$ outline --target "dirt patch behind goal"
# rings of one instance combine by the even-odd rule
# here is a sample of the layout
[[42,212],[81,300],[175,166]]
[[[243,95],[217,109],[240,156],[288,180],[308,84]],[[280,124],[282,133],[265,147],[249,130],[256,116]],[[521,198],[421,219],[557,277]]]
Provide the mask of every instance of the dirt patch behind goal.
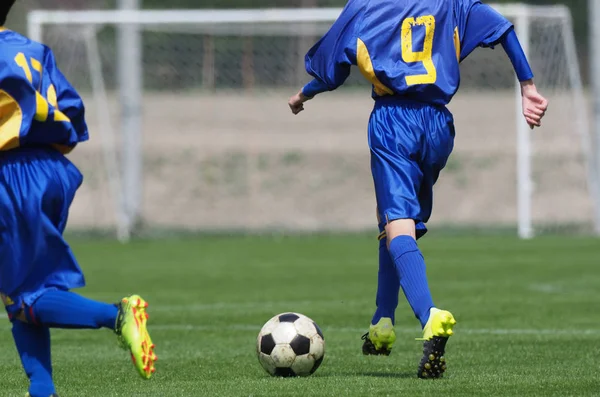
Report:
[[[200,230],[281,228],[299,230],[334,229],[360,230],[376,227],[375,201],[370,173],[366,126],[373,103],[366,92],[347,90],[326,94],[306,104],[306,112],[294,117],[287,108],[287,97],[293,90],[251,94],[235,92],[214,94],[191,93],[145,94],[143,110],[143,144],[142,217],[147,226]],[[517,225],[515,104],[513,91],[501,92],[463,92],[457,96],[450,107],[454,115],[457,134],[454,152],[435,189],[435,204],[430,226],[445,224]],[[573,104],[568,96],[556,95],[550,96],[551,106],[543,128],[533,131],[534,221],[545,224],[590,223],[592,211],[587,185],[585,162],[577,121],[571,117]],[[71,157],[87,177],[72,207],[70,223],[73,228],[112,227],[116,221],[115,203],[106,175],[102,132],[92,98],[86,98],[91,141],[80,146]],[[112,123],[117,127],[117,101],[112,97]],[[121,145],[115,145],[115,150],[121,155]]]

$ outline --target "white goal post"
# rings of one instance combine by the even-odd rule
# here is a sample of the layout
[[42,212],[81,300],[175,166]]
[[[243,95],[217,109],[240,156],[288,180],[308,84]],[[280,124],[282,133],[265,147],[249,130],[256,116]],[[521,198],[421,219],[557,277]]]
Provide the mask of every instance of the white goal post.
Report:
[[[102,107],[106,108],[108,101],[101,67],[94,65],[94,57],[99,58],[95,32],[105,26],[135,26],[141,30],[148,29],[162,30],[162,26],[214,35],[235,35],[246,37],[265,33],[314,37],[315,30],[298,29],[299,24],[330,24],[340,15],[341,8],[310,8],[302,9],[170,10],[58,11],[36,10],[28,14],[28,35],[34,40],[44,42],[44,35],[47,29],[61,25],[78,26],[89,31],[86,47],[89,61],[89,72],[99,113],[103,112]],[[575,130],[580,140],[578,145],[584,158],[586,182],[592,209],[589,219],[596,233],[600,233],[600,194],[597,171],[594,167],[586,98],[581,79],[570,12],[566,6],[529,6],[521,4],[497,4],[492,6],[514,22],[517,33],[527,55],[531,55],[531,43],[536,33],[531,31],[532,20],[551,21],[559,31],[548,52],[540,51],[536,56],[546,63],[546,59],[556,59],[552,52],[561,54],[561,75],[556,90],[568,94],[576,112],[570,116],[574,119],[568,128]],[[535,233],[532,213],[534,206],[532,198],[535,190],[532,165],[535,150],[532,146],[532,134],[544,135],[544,129],[531,132],[521,116],[521,98],[518,84],[514,78],[514,102],[516,149],[516,192],[518,233],[521,238],[532,238]],[[112,195],[118,208],[116,221],[121,239],[128,240],[135,226],[135,214],[140,212],[141,203],[137,202],[142,194],[132,187],[132,178],[127,172],[137,173],[143,166],[142,154],[138,151],[132,151],[134,158],[127,158],[128,152],[124,150],[119,162],[114,155],[105,154],[105,165],[112,184]],[[103,133],[106,151],[115,151],[115,140],[119,135],[138,134],[142,131],[122,131],[118,134],[114,133],[110,120],[104,120]],[[141,59],[118,59],[117,69],[124,71],[137,69],[128,68],[121,62],[136,62],[138,71],[142,66],[141,51],[136,51]],[[144,87],[138,87],[140,91],[129,97],[142,102]],[[125,108],[143,108],[143,103],[127,103]],[[115,165],[120,162],[131,165],[121,170]],[[124,112],[121,117],[128,118],[128,113]],[[134,175],[134,179],[141,179],[141,175]],[[549,113],[555,109],[551,104]],[[249,25],[253,29],[243,29]]]

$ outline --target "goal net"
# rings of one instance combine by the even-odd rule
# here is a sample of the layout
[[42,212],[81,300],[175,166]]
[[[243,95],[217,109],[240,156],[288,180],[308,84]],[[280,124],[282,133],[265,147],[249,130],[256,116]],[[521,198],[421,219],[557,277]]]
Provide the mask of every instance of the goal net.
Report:
[[[71,156],[86,177],[71,211],[71,229],[117,230],[124,239],[134,230],[161,231],[369,230],[375,228],[375,205],[365,127],[372,105],[369,86],[356,69],[345,87],[309,102],[303,115],[292,117],[287,107],[287,98],[309,80],[303,68],[303,55],[340,14],[340,9],[274,9],[270,10],[90,11],[33,11],[29,16],[29,34],[53,48],[60,67],[86,100],[91,141],[80,146]],[[523,238],[545,231],[559,231],[574,227],[592,230],[594,224],[595,180],[591,165],[586,96],[582,89],[569,11],[562,6],[535,7],[505,5],[496,7],[513,22],[531,62],[539,90],[551,100],[543,128],[530,131],[521,117],[515,75],[503,50],[478,49],[462,65],[462,88],[451,104],[457,127],[455,151],[435,188],[435,204],[430,226],[515,228]]]

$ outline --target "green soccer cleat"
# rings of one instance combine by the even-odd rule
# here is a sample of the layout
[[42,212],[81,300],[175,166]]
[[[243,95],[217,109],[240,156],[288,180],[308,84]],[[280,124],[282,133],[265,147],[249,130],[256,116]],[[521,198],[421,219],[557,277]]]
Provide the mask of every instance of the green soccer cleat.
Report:
[[423,330],[423,337],[416,340],[424,340],[423,355],[419,365],[417,374],[419,378],[428,379],[441,378],[446,370],[446,361],[444,356],[446,343],[453,334],[453,328],[456,323],[456,321],[450,312],[435,308],[431,308],[429,319]]
[[396,337],[393,324],[390,318],[381,318],[377,324],[370,326],[370,331],[361,337],[364,341],[362,349],[364,355],[384,355],[389,356],[393,345],[396,339]]
[[154,350],[154,345],[147,330],[146,324],[149,316],[146,311],[148,304],[139,295],[133,295],[122,299],[118,306],[119,310],[115,330],[120,346],[124,349],[130,351],[132,360],[139,374],[145,379],[149,379],[155,371],[154,363],[158,360]]

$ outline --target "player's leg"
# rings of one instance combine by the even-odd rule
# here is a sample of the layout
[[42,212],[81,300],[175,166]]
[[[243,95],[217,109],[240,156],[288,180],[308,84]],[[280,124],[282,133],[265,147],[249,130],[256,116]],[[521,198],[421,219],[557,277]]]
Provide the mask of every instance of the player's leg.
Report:
[[89,300],[67,290],[85,285],[83,274],[62,234],[66,225],[69,207],[82,180],[81,174],[65,157],[50,149],[19,149],[1,154],[0,181],[0,207],[8,206],[10,210],[1,213],[11,215],[0,217],[0,290],[19,303],[19,308],[23,308],[22,314],[13,319],[42,327],[83,328],[104,327],[115,330],[122,346],[130,350],[137,369],[143,377],[148,378],[153,368],[152,344],[146,328],[145,302],[136,296],[124,299],[118,306]]
[[[432,187],[425,186],[429,180],[422,167],[427,155],[431,116],[437,122],[437,110],[426,106],[385,106],[375,110],[381,112],[371,119],[369,135],[372,155],[372,170],[375,184],[376,196],[381,219],[385,220],[388,249],[400,280],[400,285],[415,315],[419,320],[424,330],[424,337],[429,337],[427,330],[431,328],[432,320],[436,326],[438,317],[443,320],[445,328],[436,327],[435,332],[446,338],[451,334],[451,327],[454,320],[448,312],[444,312],[443,318],[437,315],[428,285],[425,262],[416,240],[426,232],[424,224],[428,218],[423,218],[421,191]],[[443,373],[438,361],[432,368],[431,376],[436,377]],[[394,131],[388,131],[390,125],[394,126]]]
[[[401,286],[416,316],[424,327],[433,302],[428,287],[424,261],[416,242],[417,235],[415,220],[420,223],[421,208],[419,198],[419,194],[424,177],[420,164],[420,159],[422,155],[425,132],[424,126],[419,125],[421,108],[394,102],[387,104],[383,101],[384,105],[376,106],[369,124],[369,140],[371,151],[371,165],[379,214],[379,218],[383,223],[389,254]],[[425,229],[420,227],[420,234],[424,234]]]
[[146,311],[148,304],[140,297],[136,295],[124,298],[118,305],[100,302],[86,298],[68,291],[54,290],[46,291],[30,305],[26,305],[24,311],[26,323],[46,328],[89,329],[107,328],[114,331],[118,337],[120,346],[124,349],[129,350],[134,364],[141,376],[148,379],[155,370],[154,365],[158,358],[154,352],[154,346],[147,329],[147,321],[149,317]]
[[416,228],[414,219],[397,219],[389,221],[385,228],[387,236],[387,242],[390,255],[394,264],[400,280],[400,285],[404,293],[406,298],[421,326],[424,327],[429,317],[430,310],[434,305],[428,283],[424,258],[417,244],[416,237]]
[[[0,297],[5,307],[9,318],[12,323],[12,335],[23,369],[29,380],[29,395],[36,397],[40,396],[47,397],[55,394],[55,388],[52,377],[52,370],[50,348],[50,336],[49,329],[23,323],[25,319],[23,311],[23,302],[20,298],[19,289],[27,280],[30,272],[27,264],[36,245],[29,232],[35,228],[22,221],[25,217],[19,204],[32,201],[36,198],[26,194],[20,196],[20,189],[14,186],[14,181],[22,181],[18,168],[7,159],[8,154],[0,152]],[[7,294],[17,293],[11,297]]]
[[[410,160],[410,153],[418,150],[419,140],[414,138],[412,132],[401,126],[397,129],[390,130],[389,126],[397,126],[402,118],[398,113],[398,108],[391,98],[390,102],[381,100],[376,103],[369,122],[369,144],[371,151],[371,165],[375,188],[378,208],[378,219],[381,233],[379,256],[380,264],[378,281],[377,310],[371,323],[369,333],[363,337],[365,341],[363,348],[372,346],[373,354],[388,354],[395,339],[393,331],[393,316],[391,308],[397,308],[399,290],[402,282],[393,255],[387,244],[386,232],[385,228],[389,221],[387,208],[393,208],[396,203],[396,193],[400,192],[407,197],[415,197],[411,200],[402,200],[403,207],[393,213],[418,213],[417,187],[421,177],[421,171],[414,161]],[[405,139],[404,146],[406,152],[400,157],[398,153],[400,139]],[[380,315],[383,310],[388,316]]]
[[46,397],[55,395],[55,388],[52,377],[52,370],[50,344],[50,330],[46,327],[40,327],[26,323],[21,301],[15,302],[4,294],[0,294],[3,304],[5,305],[8,316],[12,323],[12,333],[14,342],[24,370],[30,382],[29,391],[28,395],[34,397],[39,396]]
[[[148,314],[146,312],[148,305],[140,296],[134,295],[123,298],[117,305],[87,299],[75,293],[63,290],[52,290],[44,293],[31,304],[31,311],[36,318],[30,319],[52,327],[69,328],[107,328],[112,330],[117,334],[120,346],[124,349],[129,350],[134,364],[140,375],[146,379],[150,378],[154,370],[154,363],[157,359],[147,327]],[[58,167],[64,175],[61,179],[62,186],[54,200],[50,197],[44,200],[49,201],[50,205],[44,206],[44,213],[54,226],[60,236],[61,246],[55,247],[59,252],[71,257],[71,261],[76,262],[68,245],[62,236],[66,226],[69,209],[77,189],[81,183],[80,173],[66,158],[59,158],[64,167]]]
[[157,360],[152,341],[146,327],[148,316],[146,312],[147,304],[141,297],[134,295],[123,299],[118,305],[113,305],[94,301],[66,291],[47,291],[31,306],[26,306],[23,312],[24,316],[17,315],[13,324],[13,336],[26,373],[30,380],[30,388],[29,392],[32,397],[41,396],[49,396],[55,392],[52,377],[50,353],[50,339],[49,328],[96,328],[103,327],[111,329],[117,334],[120,346],[130,352],[134,365],[142,377],[148,379],[155,370],[154,364]]
[[[423,176],[419,191],[420,219],[425,222],[431,217],[433,198],[433,186],[436,182],[441,171],[444,167],[452,151],[454,139],[454,129],[452,117],[449,111],[433,108],[423,109],[423,115],[427,123],[425,146],[423,151],[424,155],[421,159],[421,168]],[[429,311],[427,319],[423,327],[423,355],[418,367],[417,375],[422,378],[437,378],[442,376],[446,369],[445,353],[446,345],[450,336],[453,335],[453,328],[456,322],[452,314],[448,311],[432,307]],[[417,230],[417,238],[419,235],[419,230]]]
[[52,377],[51,351],[50,332],[49,328],[45,327],[40,327],[18,321],[14,321],[12,325],[12,332],[14,341],[23,367],[30,382],[29,391],[29,395],[33,397],[47,397],[52,395],[56,392]]
[[380,234],[378,282],[376,300],[377,309],[373,317],[369,328],[369,332],[363,335],[362,339],[364,340],[362,349],[364,355],[389,355],[396,338],[394,330],[395,318],[395,311],[398,305],[399,285],[399,281],[393,261],[392,261],[386,244],[385,233]]
[[427,279],[425,262],[414,237],[416,233],[414,221],[401,219],[389,222],[386,227],[391,253],[399,275],[402,289],[415,315],[419,320],[423,329],[423,356],[419,364],[417,373],[420,378],[437,378],[442,376],[446,369],[445,355],[445,349],[448,339],[453,333],[453,328],[457,321],[450,312],[436,308],[433,303]]
[[37,324],[52,328],[79,329],[93,329],[106,328],[114,331],[118,314],[118,308],[115,304],[111,304],[100,302],[86,298],[73,292],[60,290],[47,290],[29,306],[28,304],[25,314],[28,322],[32,324]]

